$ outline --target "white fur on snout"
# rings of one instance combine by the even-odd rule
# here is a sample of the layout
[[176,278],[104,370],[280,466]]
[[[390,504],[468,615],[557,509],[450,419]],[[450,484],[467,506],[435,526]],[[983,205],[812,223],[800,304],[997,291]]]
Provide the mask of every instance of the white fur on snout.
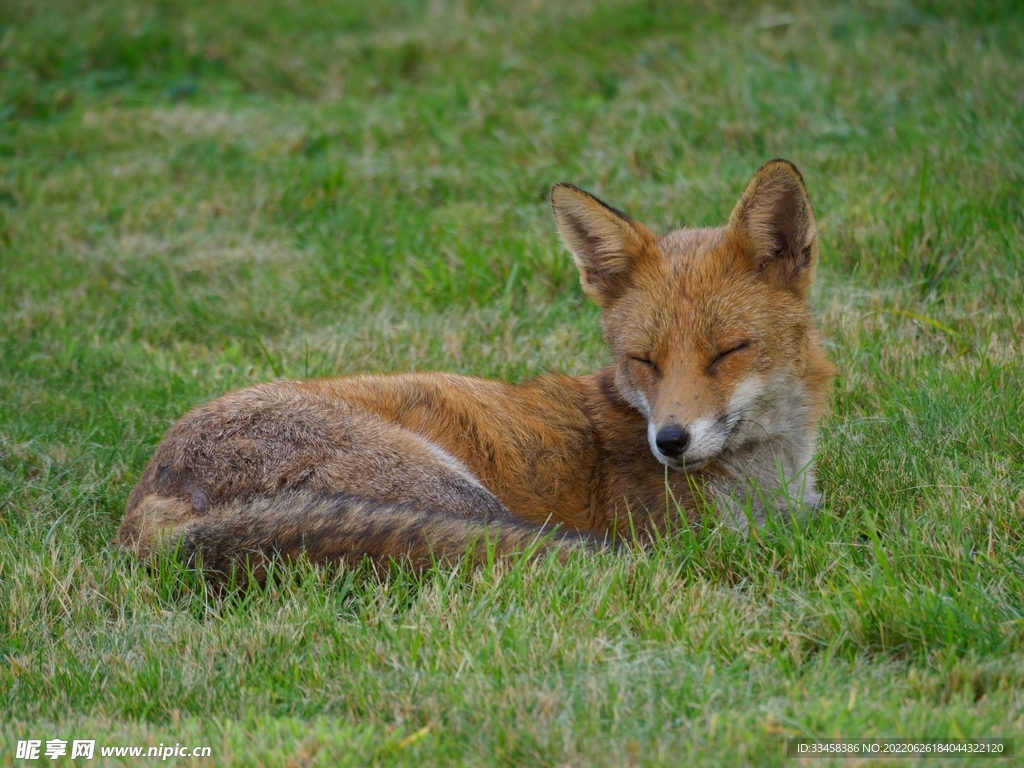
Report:
[[651,419],[651,412],[649,404],[642,392],[637,391],[631,394],[635,397],[629,398],[631,403],[648,419],[648,424],[647,435],[650,449],[655,458],[664,465],[669,466],[678,466],[678,464],[667,457],[659,450],[656,443],[656,439],[658,428]]
[[723,418],[713,417],[700,419],[689,425],[690,443],[682,458],[687,462],[697,462],[712,458],[721,453],[733,432],[736,419],[743,419],[752,406],[763,393],[763,383],[760,377],[753,376],[737,384]]
[[690,443],[682,457],[688,462],[701,461],[718,454],[724,446],[728,433],[725,428],[725,424],[714,418],[706,418],[693,422],[688,428],[690,435]]
[[651,419],[651,412],[649,404],[644,394],[640,391],[629,393],[634,396],[627,398],[646,418]]
[[656,440],[658,429],[654,422],[649,420],[647,432],[649,446],[656,459],[665,466],[672,466],[679,467],[678,463],[670,459],[666,456],[658,449]]

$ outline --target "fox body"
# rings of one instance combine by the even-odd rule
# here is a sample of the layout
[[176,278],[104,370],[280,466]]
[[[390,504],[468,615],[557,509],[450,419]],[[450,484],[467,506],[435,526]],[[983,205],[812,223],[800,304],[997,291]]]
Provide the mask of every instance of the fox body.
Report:
[[819,254],[814,219],[802,178],[792,164],[777,159],[759,169],[723,228],[679,229],[660,238],[643,225],[571,185],[555,185],[550,198],[560,233],[579,270],[583,291],[603,308],[602,331],[614,357],[610,367],[577,379],[553,373],[520,385],[434,373],[273,382],[239,390],[193,410],[170,428],[130,496],[116,541],[145,559],[168,548],[181,550],[213,571],[226,572],[245,559],[260,570],[270,558],[306,557],[315,562],[399,559],[418,565],[471,553],[489,541],[499,554],[523,550],[533,543],[562,552],[624,537],[648,538],[666,530],[681,513],[695,523],[706,509],[715,509],[727,524],[744,527],[774,511],[789,513],[819,506],[812,465],[816,432],[834,373],[821,348],[806,297]]

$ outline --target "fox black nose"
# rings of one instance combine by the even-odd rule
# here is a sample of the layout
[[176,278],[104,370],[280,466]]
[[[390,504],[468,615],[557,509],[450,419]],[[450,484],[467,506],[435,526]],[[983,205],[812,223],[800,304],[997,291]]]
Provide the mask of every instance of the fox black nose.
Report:
[[688,430],[678,425],[673,424],[662,428],[658,431],[655,438],[655,442],[659,450],[667,457],[676,458],[685,452],[690,442],[690,434]]

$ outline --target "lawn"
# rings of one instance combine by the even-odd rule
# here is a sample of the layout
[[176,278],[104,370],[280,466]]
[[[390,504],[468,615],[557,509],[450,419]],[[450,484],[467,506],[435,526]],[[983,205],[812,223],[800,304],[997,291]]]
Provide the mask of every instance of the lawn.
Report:
[[[826,2],[407,0],[165,2],[0,0],[0,611],[0,765],[30,765],[16,756],[18,741],[91,739],[101,746],[209,745],[211,758],[169,758],[166,765],[784,765],[786,737],[1016,737],[1017,760],[1024,749],[1024,8],[1013,0]],[[643,551],[412,574],[292,567],[267,589],[222,595],[174,564],[152,573],[110,546],[129,492],[166,428],[191,407],[249,382],[377,371],[438,369],[517,381],[551,370],[582,375],[606,363],[597,309],[585,301],[545,200],[552,182],[571,181],[656,228],[721,224],[757,166],[781,155],[802,169],[817,215],[822,259],[812,300],[839,375],[819,444],[824,510],[805,528],[769,527],[746,538],[707,524]],[[916,764],[975,764],[957,757]]]

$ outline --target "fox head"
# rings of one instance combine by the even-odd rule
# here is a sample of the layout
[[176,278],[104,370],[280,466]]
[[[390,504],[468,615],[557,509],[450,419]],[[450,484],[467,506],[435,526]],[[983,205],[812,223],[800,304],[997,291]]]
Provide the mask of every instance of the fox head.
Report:
[[[603,308],[602,332],[613,353],[616,385],[624,398],[647,418],[649,447],[658,460],[671,468],[696,469],[752,442],[771,441],[776,434],[788,432],[802,444],[811,445],[832,371],[821,350],[806,298],[818,257],[815,220],[802,177],[790,162],[775,159],[762,167],[751,180],[724,227],[679,229],[661,237],[631,218],[572,185],[558,184],[550,194],[558,229],[579,270],[583,291]],[[811,456],[791,458],[808,462]]]

